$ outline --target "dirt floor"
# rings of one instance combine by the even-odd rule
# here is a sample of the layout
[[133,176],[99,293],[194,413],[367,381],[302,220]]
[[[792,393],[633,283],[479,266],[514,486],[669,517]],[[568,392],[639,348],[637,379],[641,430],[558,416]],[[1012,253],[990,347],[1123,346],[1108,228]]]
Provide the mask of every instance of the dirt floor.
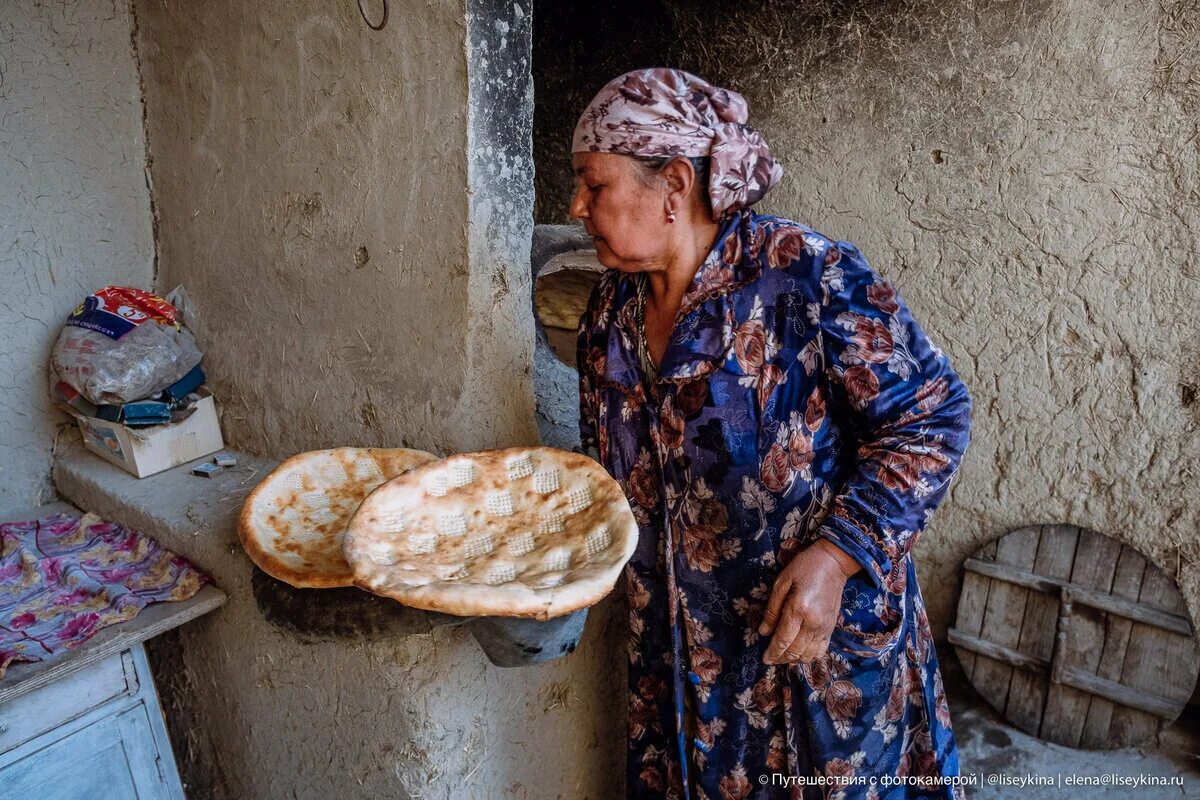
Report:
[[[981,800],[1018,797],[1022,800],[1061,800],[1065,798],[1137,797],[1141,800],[1158,800],[1166,798],[1200,798],[1200,713],[1187,713],[1165,731],[1157,743],[1151,742],[1141,748],[1108,751],[1072,749],[1036,739],[1007,724],[971,686],[954,656],[943,656],[942,667],[959,749],[962,775],[979,775],[977,785],[967,787],[967,796]],[[1098,785],[1067,785],[1068,779],[1089,776],[1102,782]],[[1180,778],[1183,785],[1154,785]]]

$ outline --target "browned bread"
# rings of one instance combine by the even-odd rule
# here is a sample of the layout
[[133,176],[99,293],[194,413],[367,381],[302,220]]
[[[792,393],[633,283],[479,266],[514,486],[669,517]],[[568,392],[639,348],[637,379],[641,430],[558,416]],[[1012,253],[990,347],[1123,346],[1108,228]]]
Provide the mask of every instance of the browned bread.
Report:
[[287,459],[258,484],[245,501],[239,519],[238,530],[244,549],[256,565],[271,576],[300,588],[329,588],[353,585],[353,577],[343,555],[342,538],[352,514],[367,495],[386,480],[437,457],[417,449],[343,448],[305,452]]

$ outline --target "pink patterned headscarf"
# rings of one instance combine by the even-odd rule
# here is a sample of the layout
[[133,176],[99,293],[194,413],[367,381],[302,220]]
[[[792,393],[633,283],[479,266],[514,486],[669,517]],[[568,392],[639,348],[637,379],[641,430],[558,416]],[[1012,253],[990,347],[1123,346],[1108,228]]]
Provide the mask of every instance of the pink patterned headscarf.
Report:
[[746,123],[749,109],[741,94],[714,86],[695,75],[676,69],[652,68],[628,72],[610,81],[600,90],[579,119],[573,135],[572,152],[608,152],[639,156],[711,156],[711,165],[708,191],[716,221],[760,200],[783,176],[783,168],[775,161],[764,138]]

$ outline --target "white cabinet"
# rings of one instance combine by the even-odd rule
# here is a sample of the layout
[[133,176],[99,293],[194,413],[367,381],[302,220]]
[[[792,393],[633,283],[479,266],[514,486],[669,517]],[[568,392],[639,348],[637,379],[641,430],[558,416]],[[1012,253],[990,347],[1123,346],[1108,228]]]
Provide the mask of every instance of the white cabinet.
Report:
[[139,642],[48,684],[0,704],[0,800],[183,800],[183,794],[143,646]]

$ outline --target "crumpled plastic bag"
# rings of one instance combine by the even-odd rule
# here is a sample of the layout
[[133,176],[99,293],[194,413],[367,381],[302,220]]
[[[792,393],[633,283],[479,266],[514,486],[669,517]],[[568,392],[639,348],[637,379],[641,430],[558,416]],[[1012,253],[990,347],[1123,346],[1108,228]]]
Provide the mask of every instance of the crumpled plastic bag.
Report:
[[90,295],[70,315],[52,351],[51,366],[60,378],[94,404],[118,405],[155,396],[180,379],[201,361],[202,356],[191,333],[178,322],[178,309],[156,295],[136,288],[108,286]]

